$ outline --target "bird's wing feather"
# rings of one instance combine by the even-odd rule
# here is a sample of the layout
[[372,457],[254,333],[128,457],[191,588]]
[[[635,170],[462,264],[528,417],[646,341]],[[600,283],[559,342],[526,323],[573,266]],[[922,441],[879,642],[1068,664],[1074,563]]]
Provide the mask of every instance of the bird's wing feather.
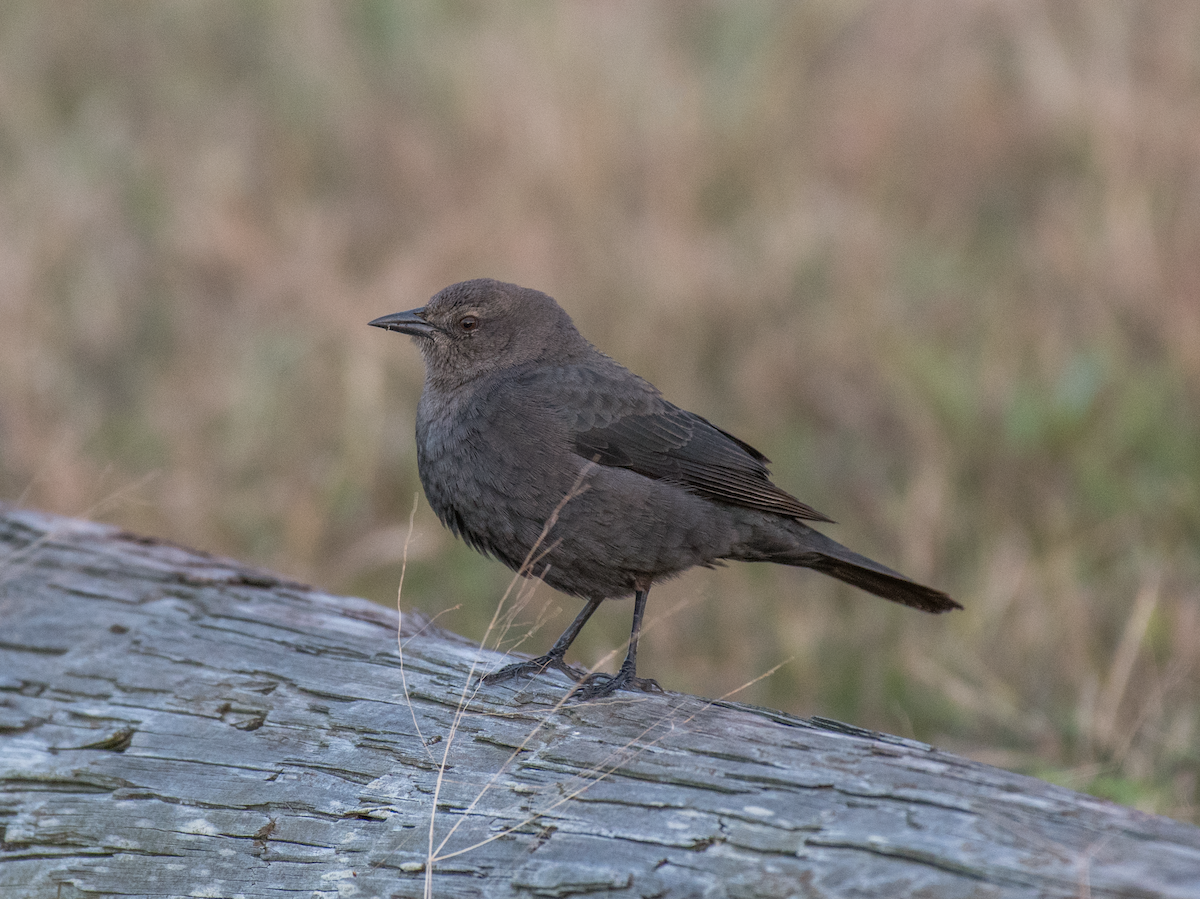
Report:
[[521,403],[526,420],[532,408],[554,409],[553,415],[568,432],[563,435],[579,456],[604,466],[628,469],[649,478],[672,482],[710,500],[810,521],[832,520],[770,482],[767,458],[758,450],[695,414],[669,403],[652,385],[602,355],[605,364],[584,366],[533,367],[505,382],[510,401]]
[[655,395],[652,409],[622,413],[608,409],[609,415],[588,415],[589,423],[574,432],[574,449],[580,456],[606,466],[625,468],[648,477],[676,483],[708,499],[805,520],[820,521],[832,520],[771,483],[765,455],[694,413],[681,409]]

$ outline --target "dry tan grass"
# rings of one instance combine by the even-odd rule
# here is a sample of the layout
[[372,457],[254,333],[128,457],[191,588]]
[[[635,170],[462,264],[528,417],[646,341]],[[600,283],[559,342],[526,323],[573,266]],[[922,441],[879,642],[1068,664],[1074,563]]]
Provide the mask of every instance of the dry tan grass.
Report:
[[[0,22],[0,496],[63,513],[90,514],[391,602],[416,482],[411,425],[422,369],[411,346],[364,327],[370,317],[416,305],[449,281],[489,274],[553,292],[601,348],[772,456],[780,483],[840,521],[836,537],[955,594],[968,611],[938,620],[894,610],[812,575],[752,565],[692,575],[655,589],[650,614],[667,615],[646,637],[645,670],[668,686],[717,696],[794,654],[799,660],[757,686],[751,700],[914,735],[1191,820],[1200,812],[1200,209],[1200,5],[990,0],[880,3],[257,4],[7,4]],[[431,610],[462,603],[450,626],[479,636],[509,575],[454,543],[422,505],[411,544],[406,595]],[[616,605],[579,639],[587,663],[624,639],[629,609]],[[547,642],[576,608],[541,591],[561,612],[543,628]]]

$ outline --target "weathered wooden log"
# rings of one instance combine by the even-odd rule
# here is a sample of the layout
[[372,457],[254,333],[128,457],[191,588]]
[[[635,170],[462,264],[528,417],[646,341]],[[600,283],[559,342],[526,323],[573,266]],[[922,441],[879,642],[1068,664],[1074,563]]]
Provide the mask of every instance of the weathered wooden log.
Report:
[[0,897],[563,896],[1200,897],[1200,830],[957,757],[922,744],[830,722],[686,696],[626,693],[590,704],[561,704],[568,682],[558,674],[480,691],[473,676],[500,658],[406,614],[398,652],[397,614],[361,599],[331,596],[241,565],[83,522],[0,506]]

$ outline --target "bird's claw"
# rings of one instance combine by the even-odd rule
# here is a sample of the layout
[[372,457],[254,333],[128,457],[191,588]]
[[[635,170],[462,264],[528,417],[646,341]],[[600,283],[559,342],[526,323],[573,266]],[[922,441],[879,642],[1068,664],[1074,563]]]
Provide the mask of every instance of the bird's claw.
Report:
[[560,670],[578,683],[568,696],[571,701],[583,701],[606,697],[619,690],[627,689],[651,693],[664,693],[663,689],[654,679],[637,677],[630,670],[623,668],[614,675],[599,672],[590,674],[565,662],[561,656],[549,654],[509,665],[482,677],[482,683],[489,686],[496,685],[517,677],[535,676],[551,669]]
[[654,679],[637,677],[623,667],[615,676],[599,672],[591,674],[579,681],[578,685],[571,693],[569,698],[576,701],[584,701],[606,697],[619,690],[626,689],[645,692],[664,693],[663,689]]
[[516,677],[529,676],[540,674],[551,668],[561,671],[574,680],[579,681],[585,677],[585,673],[579,669],[566,663],[562,657],[548,654],[528,660],[508,665],[483,677],[481,682],[489,686],[499,684]]

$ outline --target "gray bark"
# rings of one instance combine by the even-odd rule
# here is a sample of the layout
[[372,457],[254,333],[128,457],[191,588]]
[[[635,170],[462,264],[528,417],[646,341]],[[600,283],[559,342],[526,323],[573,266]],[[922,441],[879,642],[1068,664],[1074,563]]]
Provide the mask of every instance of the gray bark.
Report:
[[561,896],[1200,897],[1200,830],[970,761],[919,743],[823,721],[683,695],[623,693],[608,701],[561,705],[568,682],[558,673],[495,688],[464,688],[473,672],[500,659],[410,614],[404,616],[404,652],[397,653],[397,614],[361,599],[331,596],[244,566],[92,524],[0,506],[0,897],[188,896],[381,896]]

